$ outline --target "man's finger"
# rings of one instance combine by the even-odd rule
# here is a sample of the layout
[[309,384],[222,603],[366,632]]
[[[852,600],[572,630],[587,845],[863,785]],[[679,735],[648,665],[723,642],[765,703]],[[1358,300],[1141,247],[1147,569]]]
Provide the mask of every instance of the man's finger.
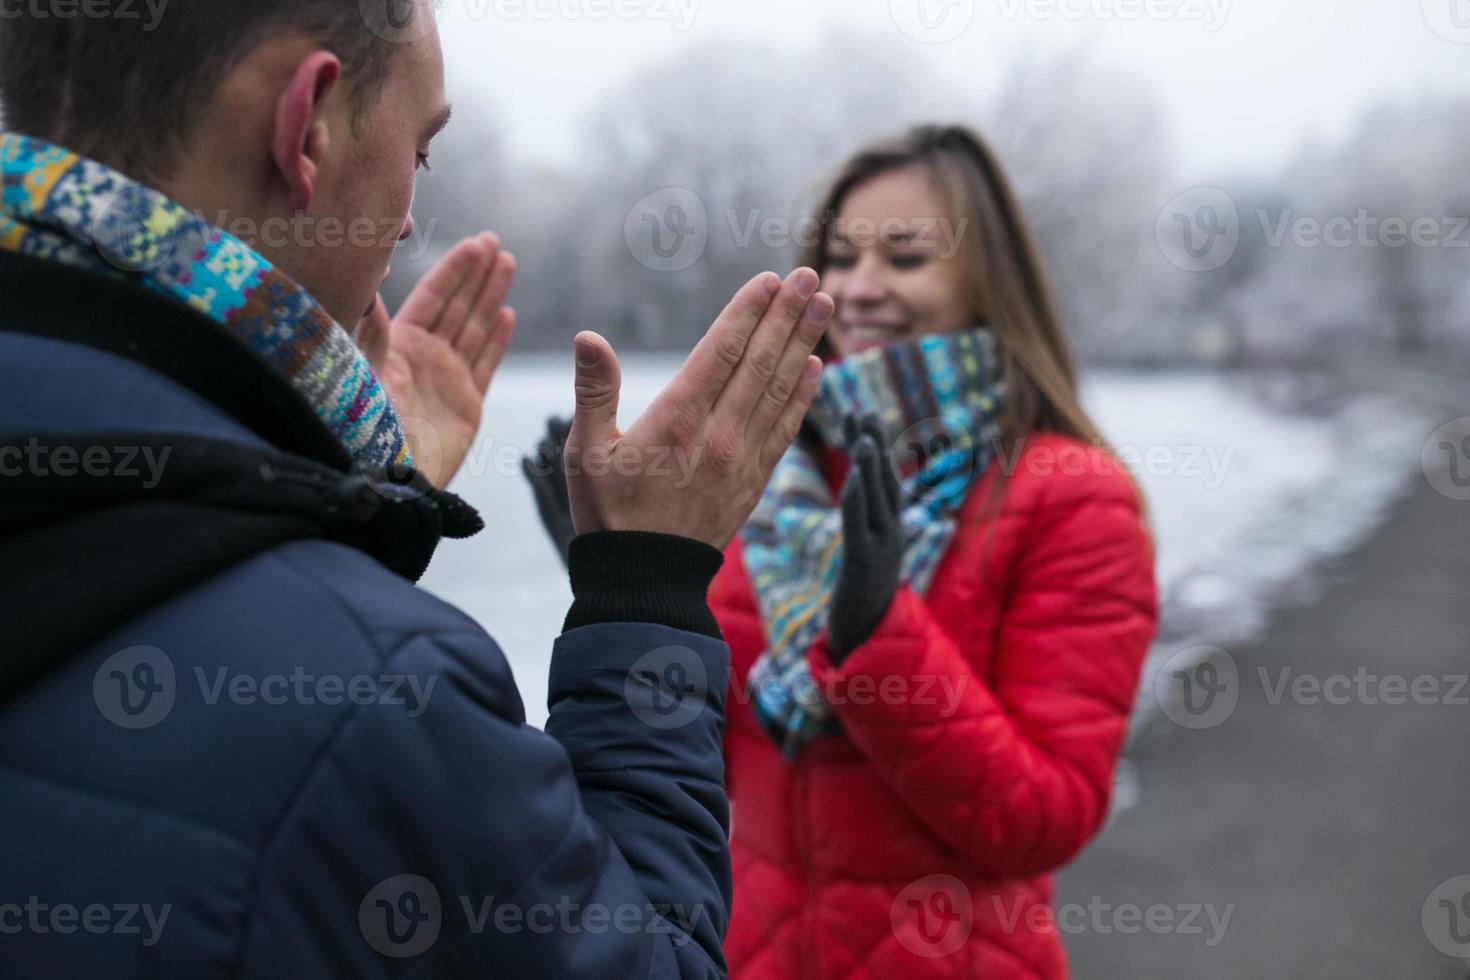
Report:
[[835,311],[835,302],[825,293],[817,293],[806,309],[789,340],[774,375],[759,398],[756,407],[747,422],[746,434],[749,440],[757,444],[763,442],[771,427],[780,416],[800,381],[808,358],[824,333]]
[[498,236],[484,235],[470,240],[473,244],[472,253],[475,257],[473,265],[446,299],[442,313],[434,323],[426,327],[453,345],[472,318],[475,300],[483,288],[485,280],[498,260],[500,252]]
[[517,261],[511,252],[501,252],[491,265],[471,308],[464,328],[455,340],[455,347],[470,356],[478,356],[487,337],[478,335],[470,328],[477,324],[487,327],[488,339],[493,339],[498,320],[509,294],[517,269]]
[[507,308],[501,311],[491,332],[489,337],[475,359],[473,371],[477,388],[481,393],[487,390],[492,379],[505,357],[513,338],[517,322],[515,309]]
[[485,253],[485,243],[479,238],[468,238],[454,246],[447,255],[434,265],[413,289],[399,312],[401,317],[432,332],[440,326],[449,304],[462,290],[466,281],[476,274],[476,270]]
[[678,374],[655,404],[677,403],[681,410],[707,416],[741,362],[751,337],[768,310],[782,282],[774,273],[766,272],[749,281],[736,294],[705,335],[696,345]]
[[[802,268],[793,273],[785,282],[751,338],[741,362],[714,404],[713,415],[736,432],[745,432],[761,400],[776,379],[783,355],[798,324],[802,320],[820,285],[820,279],[812,269]],[[812,352],[809,347],[803,354]]]
[[762,476],[767,480],[777,464],[800,432],[820,383],[822,363],[818,357],[809,356],[795,393],[764,442],[760,460]]

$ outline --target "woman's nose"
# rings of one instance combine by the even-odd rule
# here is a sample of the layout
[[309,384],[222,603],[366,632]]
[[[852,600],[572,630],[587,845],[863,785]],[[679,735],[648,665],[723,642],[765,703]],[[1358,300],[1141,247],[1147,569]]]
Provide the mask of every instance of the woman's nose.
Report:
[[398,237],[398,241],[405,241],[412,237],[415,227],[415,223],[411,212],[406,218],[404,225]]
[[856,266],[846,278],[841,298],[847,302],[859,304],[870,304],[881,302],[886,294],[886,287],[883,281],[881,265],[875,256],[865,254],[858,262]]

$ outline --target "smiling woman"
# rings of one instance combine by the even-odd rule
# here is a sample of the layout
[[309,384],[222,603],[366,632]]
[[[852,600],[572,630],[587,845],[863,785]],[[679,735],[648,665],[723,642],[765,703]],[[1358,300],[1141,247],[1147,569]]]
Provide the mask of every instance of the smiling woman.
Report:
[[838,302],[837,314],[827,337],[831,352],[839,355],[913,336],[961,331],[980,323],[995,333],[1002,349],[1009,403],[1009,438],[1040,429],[1057,431],[1093,445],[1103,441],[1077,400],[1076,372],[1043,263],[1018,200],[993,152],[977,134],[961,127],[922,127],[903,137],[873,147],[851,159],[837,176],[816,214],[818,230],[799,260],[822,273],[824,286]]
[[1051,873],[1078,853],[1102,826],[1135,689],[1158,615],[1152,548],[1139,492],[1079,404],[1072,360],[1024,219],[995,158],[976,134],[959,127],[925,127],[860,154],[841,171],[818,216],[823,231],[806,257],[837,303],[826,372],[804,429],[711,588],[711,602],[732,650],[731,710],[725,745],[734,827],[731,842],[736,894],[726,950],[735,980],[982,976],[999,980],[1062,980],[1067,966],[1050,909]]

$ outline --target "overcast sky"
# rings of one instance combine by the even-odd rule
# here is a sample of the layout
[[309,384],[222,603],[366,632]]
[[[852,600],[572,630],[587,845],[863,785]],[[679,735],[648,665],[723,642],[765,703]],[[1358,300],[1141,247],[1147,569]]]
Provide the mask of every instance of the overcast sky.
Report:
[[449,63],[451,95],[460,111],[472,111],[477,90],[488,93],[514,152],[525,159],[565,162],[573,151],[580,118],[608,85],[644,65],[710,39],[744,37],[797,46],[836,26],[860,29],[912,48],[954,72],[974,74],[1025,45],[1092,48],[1101,63],[1130,66],[1149,80],[1168,115],[1182,176],[1206,176],[1223,171],[1264,171],[1278,164],[1305,141],[1339,136],[1363,108],[1388,97],[1426,91],[1470,93],[1470,0],[446,0],[440,21]]

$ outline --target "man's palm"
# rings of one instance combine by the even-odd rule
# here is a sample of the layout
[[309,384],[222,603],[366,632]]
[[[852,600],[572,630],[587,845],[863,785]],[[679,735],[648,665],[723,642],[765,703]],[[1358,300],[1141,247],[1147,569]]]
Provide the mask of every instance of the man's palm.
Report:
[[515,312],[504,305],[516,271],[515,256],[501,250],[498,237],[488,234],[460,242],[416,286],[396,317],[390,319],[381,297],[354,335],[393,402],[415,456],[416,467],[436,486],[446,487],[466,457],[480,425],[485,395],[509,345],[515,326]]

